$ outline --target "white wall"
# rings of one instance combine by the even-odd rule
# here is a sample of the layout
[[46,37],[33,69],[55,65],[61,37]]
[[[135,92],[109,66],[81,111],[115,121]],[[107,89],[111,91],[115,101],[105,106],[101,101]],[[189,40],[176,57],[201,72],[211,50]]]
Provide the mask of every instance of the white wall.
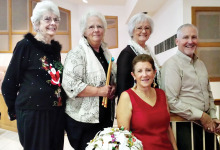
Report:
[[10,53],[0,53],[0,66],[8,66],[9,63],[12,56],[12,54]]
[[[183,10],[182,5],[182,1],[180,0],[167,0],[167,1],[153,17],[152,16],[154,23],[154,30],[150,38],[147,42],[147,43],[151,49],[152,50],[154,50],[154,46],[158,44],[163,41],[177,33],[176,32],[177,28],[183,23],[182,14]],[[174,53],[175,55],[176,48],[174,48],[172,49],[167,51],[163,53],[156,55],[157,59],[161,66],[169,57],[171,57]]]

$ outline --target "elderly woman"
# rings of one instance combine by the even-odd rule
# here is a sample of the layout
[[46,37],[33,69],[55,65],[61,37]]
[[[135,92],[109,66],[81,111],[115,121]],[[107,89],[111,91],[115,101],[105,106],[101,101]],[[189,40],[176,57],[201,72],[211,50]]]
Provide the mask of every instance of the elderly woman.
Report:
[[60,82],[63,68],[60,61],[60,57],[61,45],[53,39],[59,26],[60,17],[60,13],[57,5],[50,1],[38,2],[34,10],[31,19],[33,26],[36,31],[36,35],[34,36],[30,33],[26,34],[23,40],[18,42],[14,50],[12,58],[7,70],[2,86],[2,90],[3,96],[8,107],[8,112],[11,120],[17,119],[17,125],[19,137],[21,144],[24,148],[24,150],[63,150],[64,130],[64,100],[61,93],[61,87]]
[[153,82],[156,74],[156,70],[153,59],[150,55],[142,54],[137,56],[133,59],[132,66],[132,76],[136,82],[136,86],[125,91],[121,95],[117,109],[117,121],[119,127],[123,126],[126,130],[131,130],[134,135],[140,140],[142,141],[143,146],[143,150],[177,150],[177,148],[173,133],[170,126],[170,116],[165,93],[161,89],[150,87]]
[[[154,56],[148,48],[146,44],[146,42],[149,38],[151,34],[153,31],[153,22],[151,18],[147,15],[143,13],[138,13],[131,18],[128,23],[129,33],[131,39],[128,44],[127,47],[122,50],[117,60],[117,95],[120,96],[122,92],[134,86],[134,80],[131,75],[132,69],[132,60],[133,60],[135,56],[142,54],[147,54],[152,56],[154,60],[156,68],[159,74],[159,66]],[[153,87],[158,87],[157,85],[157,81],[155,78]]]
[[[106,127],[111,127],[113,124],[113,120],[111,112],[115,112],[112,110],[114,107],[113,100],[109,101],[106,109],[102,105],[102,97],[108,97],[108,99],[113,99],[115,91],[114,80],[116,72],[116,66],[113,62],[112,71],[111,85],[105,85],[106,81],[106,76],[108,68],[108,62],[111,58],[111,55],[103,41],[105,32],[107,25],[106,21],[104,17],[101,13],[93,11],[89,11],[81,18],[80,29],[82,36],[79,42],[79,45],[72,50],[68,53],[65,61],[64,68],[63,80],[62,84],[65,91],[68,97],[67,101],[66,110],[66,131],[71,145],[74,149],[79,150],[84,150],[90,140],[92,140],[96,133]],[[113,107],[111,109],[111,103]]]

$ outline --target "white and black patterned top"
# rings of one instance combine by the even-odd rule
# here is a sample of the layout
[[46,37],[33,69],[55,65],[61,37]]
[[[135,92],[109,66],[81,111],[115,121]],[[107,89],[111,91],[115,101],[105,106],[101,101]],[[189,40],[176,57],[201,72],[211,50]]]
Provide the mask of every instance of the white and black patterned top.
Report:
[[[99,97],[76,97],[80,92],[84,90],[87,85],[98,87],[104,86],[106,82],[106,76],[105,72],[103,68],[87,41],[83,36],[78,43],[80,44],[68,53],[64,64],[64,68],[62,85],[68,96],[66,106],[66,113],[72,118],[77,121],[89,123],[99,123]],[[105,43],[102,43],[101,46],[104,52],[104,55],[107,61],[112,57]],[[116,74],[116,66],[113,62],[112,71],[112,76],[114,83],[116,80],[115,78]]]

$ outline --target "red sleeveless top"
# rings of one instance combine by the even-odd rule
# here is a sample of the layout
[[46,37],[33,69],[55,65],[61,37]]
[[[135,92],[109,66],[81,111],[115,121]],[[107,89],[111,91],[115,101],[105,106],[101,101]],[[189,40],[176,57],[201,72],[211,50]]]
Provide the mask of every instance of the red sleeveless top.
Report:
[[171,150],[173,149],[170,141],[168,138],[168,129],[170,121],[170,116],[167,109],[166,98],[164,91],[160,89],[155,89],[157,98],[156,97],[156,102],[154,106],[152,106],[142,100],[131,88],[126,91],[129,95],[131,100],[132,106],[132,115],[131,120],[130,129],[135,136],[140,140],[142,141],[143,146],[144,150]]

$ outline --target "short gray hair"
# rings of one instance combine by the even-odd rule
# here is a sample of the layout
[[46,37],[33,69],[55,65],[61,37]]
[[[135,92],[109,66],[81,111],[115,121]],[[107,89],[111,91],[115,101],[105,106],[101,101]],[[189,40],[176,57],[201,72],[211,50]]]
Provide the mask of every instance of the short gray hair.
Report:
[[187,23],[182,25],[177,29],[177,38],[179,39],[182,33],[182,29],[186,27],[191,27],[195,29],[196,29],[197,34],[198,36],[198,30],[196,26],[192,24]]
[[150,25],[151,34],[153,31],[153,25],[154,27],[153,21],[149,15],[143,13],[139,13],[135,15],[129,20],[128,25],[128,31],[131,38],[133,37],[133,32],[135,28],[135,26],[139,23],[147,21]]
[[42,19],[43,14],[47,12],[51,12],[58,16],[59,18],[60,16],[60,12],[58,6],[53,2],[48,0],[46,1],[38,2],[33,10],[32,16],[31,17],[31,21],[33,25],[35,32],[37,29],[36,27],[39,25],[40,21],[41,17]]
[[85,31],[87,27],[87,24],[88,18],[95,16],[97,17],[102,21],[104,29],[104,34],[107,28],[107,23],[105,17],[99,12],[93,10],[89,10],[91,11],[86,12],[82,17],[80,21],[80,32],[83,37],[85,32]]

